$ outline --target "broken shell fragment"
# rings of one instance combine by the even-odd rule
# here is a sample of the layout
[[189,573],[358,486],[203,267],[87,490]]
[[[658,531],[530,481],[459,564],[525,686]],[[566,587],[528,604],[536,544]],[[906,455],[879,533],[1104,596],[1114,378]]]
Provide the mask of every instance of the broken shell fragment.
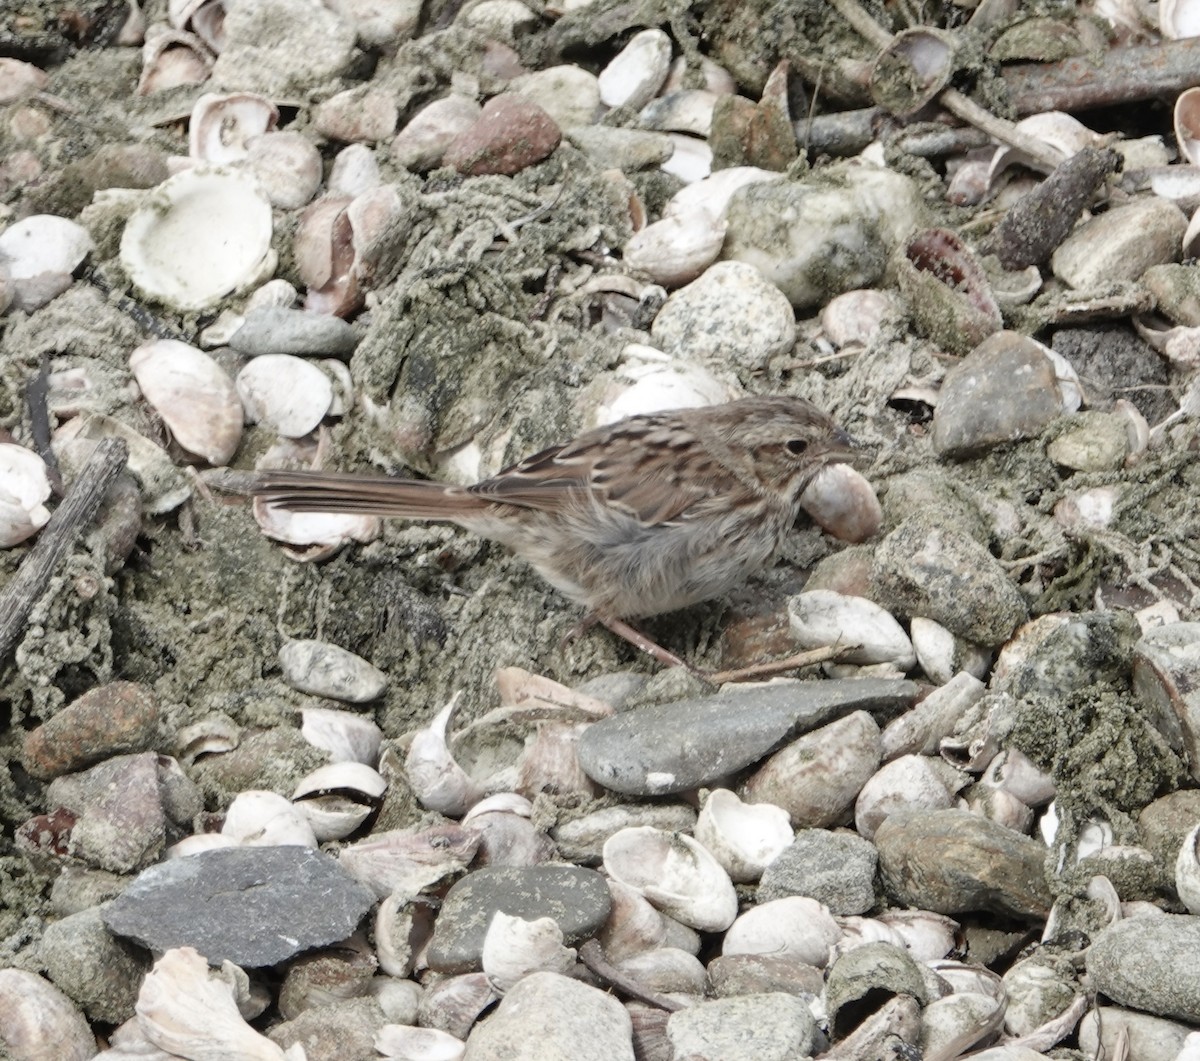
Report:
[[441,825],[420,831],[396,830],[373,834],[365,839],[345,847],[339,852],[339,861],[345,869],[382,899],[397,893],[414,897],[423,890],[466,868],[473,859],[479,844],[479,836],[475,831],[455,825]]
[[52,493],[45,462],[35,453],[13,443],[0,444],[0,548],[12,547],[29,538],[49,520],[50,514],[44,505]]
[[358,829],[378,810],[387,787],[385,779],[372,767],[356,762],[341,762],[322,766],[300,780],[291,798],[306,816],[318,840],[322,842],[344,838]]
[[146,295],[183,312],[208,308],[230,293],[263,281],[275,270],[276,256],[271,247],[272,219],[271,205],[252,176],[219,169],[193,169],[176,174],[151,191],[126,223],[120,246],[120,262],[136,287]]
[[426,808],[451,816],[461,816],[482,797],[483,791],[467,774],[453,757],[447,744],[447,726],[461,693],[456,695],[437,713],[428,726],[417,733],[410,744],[405,764],[409,782],[418,801]]
[[215,59],[199,36],[159,25],[150,28],[142,47],[142,67],[137,88],[138,95],[147,95],[184,85],[203,83],[209,76]]
[[284,797],[269,791],[250,790],[239,793],[228,808],[221,835],[241,845],[258,846],[298,845],[313,848],[318,846],[317,839],[304,813]]
[[378,762],[383,732],[373,720],[350,712],[323,708],[304,708],[301,712],[302,721],[301,734],[309,744],[328,752],[333,762],[360,762],[369,766]]
[[792,634],[800,648],[838,646],[844,649],[839,658],[843,661],[862,664],[891,663],[903,670],[911,669],[917,663],[911,642],[901,626],[885,609],[863,597],[848,596],[828,590],[812,590],[789,598],[788,609]]
[[385,1058],[394,1061],[461,1061],[465,1054],[466,1042],[442,1030],[393,1023],[382,1025],[375,1034],[373,1042],[376,1051]]
[[189,157],[216,165],[242,161],[247,157],[249,140],[274,128],[279,116],[278,109],[266,98],[255,93],[242,92],[225,95],[206,93],[201,95],[193,107],[189,124]]
[[611,108],[627,106],[635,110],[645,105],[657,94],[668,74],[671,58],[671,39],[660,29],[647,29],[635,35],[618,55],[612,59],[598,77],[601,102]]
[[481,965],[493,988],[502,995],[519,980],[533,972],[544,971],[566,973],[575,963],[576,951],[563,945],[563,931],[556,921],[549,917],[527,920],[497,911],[493,916],[482,945]]
[[236,451],[242,436],[243,410],[233,382],[213,358],[194,347],[176,340],[160,339],[141,345],[130,356],[130,367],[145,398],[159,414],[175,440],[183,449],[215,466],[227,464]]
[[603,865],[609,876],[637,890],[658,909],[686,925],[701,931],[719,932],[728,928],[736,918],[738,903],[732,881],[713,855],[692,837],[647,826],[622,829],[604,842]]
[[32,215],[10,225],[0,234],[0,261],[5,267],[0,287],[7,290],[6,298],[13,308],[31,312],[42,307],[71,286],[73,272],[94,248],[93,239],[84,227],[69,219],[52,215]]
[[722,944],[721,955],[746,954],[770,954],[787,958],[820,968],[825,967],[830,958],[830,950],[842,934],[836,920],[824,905],[809,897],[789,896],[780,899],[763,902],[739,916],[730,927]]
[[736,884],[758,880],[767,866],[792,843],[794,836],[787,813],[783,808],[767,803],[745,804],[730,789],[715,789],[709,796],[699,814],[695,829],[695,838],[713,854]]

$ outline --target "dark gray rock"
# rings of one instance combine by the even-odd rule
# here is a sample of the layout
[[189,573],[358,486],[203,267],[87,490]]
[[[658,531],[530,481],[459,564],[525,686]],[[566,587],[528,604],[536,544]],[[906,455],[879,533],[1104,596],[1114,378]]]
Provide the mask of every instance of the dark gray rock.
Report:
[[852,679],[775,685],[726,693],[703,699],[679,701],[629,712],[593,724],[584,731],[578,747],[579,761],[589,777],[607,788],[631,795],[658,795],[688,790],[717,780],[758,761],[787,740],[857,710],[873,711],[889,717],[908,708],[917,693],[917,685],[906,680]]
[[357,341],[351,326],[338,317],[282,307],[261,307],[246,313],[245,322],[230,338],[230,346],[238,352],[250,356],[270,354],[284,354],[332,357],[347,359],[354,351]]
[[131,938],[156,951],[191,945],[215,965],[226,959],[247,968],[273,965],[308,949],[341,941],[350,935],[374,902],[374,895],[327,855],[300,845],[219,849],[161,863],[141,873],[119,898],[103,910],[103,921],[113,933]]
[[479,970],[483,942],[493,916],[497,911],[527,919],[550,917],[560,926],[568,945],[593,936],[607,919],[611,906],[611,897],[603,876],[592,870],[562,864],[519,867],[485,867],[457,881],[446,895],[428,952],[429,967],[437,972],[464,973]]
[[825,904],[836,915],[861,915],[875,906],[874,880],[878,859],[874,845],[853,833],[811,829],[798,832],[793,843],[778,856],[763,873],[757,895],[759,903],[790,896],[807,896]]

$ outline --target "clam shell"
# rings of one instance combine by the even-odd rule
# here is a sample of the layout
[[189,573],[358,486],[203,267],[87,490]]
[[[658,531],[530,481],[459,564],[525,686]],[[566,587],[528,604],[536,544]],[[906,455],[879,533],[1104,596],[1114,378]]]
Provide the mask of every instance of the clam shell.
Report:
[[226,95],[211,93],[202,94],[194,104],[189,123],[189,157],[216,165],[242,161],[248,155],[248,141],[274,128],[279,116],[278,109],[265,97],[254,93],[240,92]]
[[840,658],[847,662],[863,664],[891,663],[903,670],[911,669],[917,661],[911,642],[901,626],[887,611],[866,598],[843,595],[829,590],[812,590],[788,599],[788,609],[792,634],[800,648],[812,648],[836,645],[847,646]]
[[250,790],[239,793],[228,808],[221,835],[242,845],[255,846],[298,845],[313,848],[318,847],[318,842],[306,815],[288,800],[274,792]]
[[668,74],[671,58],[671,39],[660,29],[647,29],[635,35],[618,55],[612,59],[598,77],[601,103],[611,108],[626,106],[638,110],[652,99],[660,89]]
[[141,345],[130,356],[130,367],[145,398],[155,409],[182,448],[213,465],[226,465],[236,452],[241,439],[243,420],[242,404],[232,381],[214,359],[196,348],[177,340],[161,339]]
[[738,917],[729,928],[722,943],[721,955],[746,954],[769,954],[788,958],[821,968],[829,962],[831,949],[841,935],[841,929],[828,909],[811,897],[789,896],[759,904]]
[[716,789],[711,792],[698,817],[694,837],[707,848],[737,884],[757,880],[769,864],[792,843],[794,836],[787,812],[783,808],[766,803],[745,804],[729,789]]
[[159,185],[127,220],[120,244],[120,263],[142,293],[182,312],[208,308],[232,292],[263,281],[273,272],[277,258],[271,247],[272,222],[271,205],[252,177],[224,170],[195,168],[180,173]]
[[88,231],[74,221],[52,215],[33,215],[9,225],[0,235],[0,260],[5,264],[7,288],[11,305],[17,309],[33,312],[67,289],[72,284],[72,273],[95,247]]
[[563,932],[556,921],[549,917],[527,920],[497,911],[493,916],[485,937],[481,954],[482,968],[496,992],[503,994],[525,976],[538,971],[565,973],[575,964],[576,951],[563,945]]
[[375,1034],[373,1042],[376,1051],[385,1058],[397,1061],[461,1061],[466,1052],[466,1043],[446,1032],[436,1029],[397,1024],[384,1024]]
[[51,517],[44,504],[52,492],[45,463],[38,455],[16,444],[4,443],[0,445],[0,547],[7,548],[26,540],[40,529]]
[[329,412],[334,399],[333,384],[327,375],[310,362],[290,354],[267,354],[250,360],[239,372],[236,381],[236,388],[249,423],[266,423],[284,437],[299,438],[314,430]]

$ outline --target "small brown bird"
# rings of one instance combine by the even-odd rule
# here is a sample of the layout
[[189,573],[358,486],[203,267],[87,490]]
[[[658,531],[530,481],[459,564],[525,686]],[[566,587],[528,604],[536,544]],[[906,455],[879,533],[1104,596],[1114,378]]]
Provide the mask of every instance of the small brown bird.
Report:
[[664,662],[677,666],[683,662],[623,621],[671,611],[724,594],[771,561],[796,520],[802,491],[825,465],[853,460],[853,441],[832,419],[804,399],[789,397],[752,397],[716,406],[636,416],[586,432],[570,442],[545,449],[479,483],[466,487],[427,481],[318,472],[266,471],[251,488],[253,494],[291,511],[354,513],[451,522],[506,546],[530,563],[547,582],[589,611],[587,623],[598,622]]

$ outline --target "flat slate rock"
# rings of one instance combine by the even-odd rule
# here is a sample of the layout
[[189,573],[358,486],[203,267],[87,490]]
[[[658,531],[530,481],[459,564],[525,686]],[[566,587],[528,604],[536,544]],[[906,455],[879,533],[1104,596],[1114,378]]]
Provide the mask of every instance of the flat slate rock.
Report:
[[282,307],[259,307],[247,313],[243,325],[230,337],[230,346],[238,352],[251,356],[270,354],[284,354],[348,358],[354,351],[357,341],[352,327],[341,318]]
[[484,867],[456,881],[445,896],[428,952],[428,966],[435,971],[455,974],[479,971],[484,939],[493,916],[498,911],[528,920],[550,917],[560,926],[568,945],[592,937],[607,920],[611,907],[611,894],[601,873],[580,867],[561,865],[539,865],[519,867]]
[[577,750],[580,762],[587,775],[606,788],[629,795],[659,795],[679,792],[705,785],[756,762],[788,740],[846,714],[862,709],[889,717],[908,708],[919,691],[915,683],[905,680],[867,678],[778,684],[720,694],[709,698],[680,701],[632,711],[597,722],[584,731]]
[[373,893],[348,874],[331,856],[300,846],[222,848],[160,863],[141,873],[120,896],[103,910],[103,921],[113,933],[133,939],[152,950],[161,951],[180,946],[193,946],[214,966],[227,959],[246,968],[268,967],[309,949],[337,942],[349,937],[375,901]]

